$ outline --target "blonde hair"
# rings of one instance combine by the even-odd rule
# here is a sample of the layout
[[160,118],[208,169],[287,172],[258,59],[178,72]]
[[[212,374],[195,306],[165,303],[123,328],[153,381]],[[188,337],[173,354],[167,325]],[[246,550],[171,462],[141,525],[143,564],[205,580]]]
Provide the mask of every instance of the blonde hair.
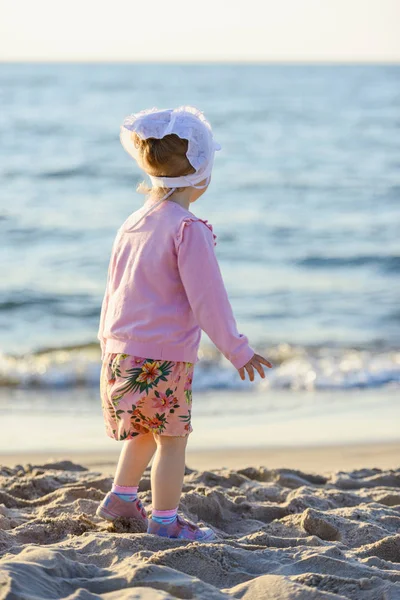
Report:
[[[145,172],[153,176],[176,177],[197,172],[190,163],[186,155],[188,147],[188,140],[180,138],[177,134],[169,134],[160,139],[154,138],[141,139],[135,132],[132,132],[131,137],[136,147],[139,151],[139,157],[138,162]],[[147,194],[151,193],[158,198],[164,195],[172,188],[162,187],[150,188],[144,180],[137,187],[137,192]],[[177,188],[177,192],[181,191],[186,188]]]

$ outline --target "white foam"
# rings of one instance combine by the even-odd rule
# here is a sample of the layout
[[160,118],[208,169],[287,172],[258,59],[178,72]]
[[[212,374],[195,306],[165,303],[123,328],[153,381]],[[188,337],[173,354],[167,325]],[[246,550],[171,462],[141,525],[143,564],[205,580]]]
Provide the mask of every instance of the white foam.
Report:
[[[271,369],[265,368],[266,378],[262,380],[257,373],[255,383],[241,380],[236,369],[224,358],[214,350],[206,347],[201,350],[202,359],[196,366],[193,384],[193,388],[200,391],[232,389],[239,390],[257,389],[261,391],[269,388],[276,389],[287,389],[295,391],[330,390],[340,390],[356,388],[371,388],[400,385],[400,352],[329,348],[325,347],[311,350],[301,347],[291,347],[286,344],[268,349],[264,353],[275,366]],[[98,386],[101,366],[98,349],[87,347],[70,350],[55,350],[44,353],[15,357],[0,353],[0,385],[27,388],[68,388],[77,386],[92,387]]]

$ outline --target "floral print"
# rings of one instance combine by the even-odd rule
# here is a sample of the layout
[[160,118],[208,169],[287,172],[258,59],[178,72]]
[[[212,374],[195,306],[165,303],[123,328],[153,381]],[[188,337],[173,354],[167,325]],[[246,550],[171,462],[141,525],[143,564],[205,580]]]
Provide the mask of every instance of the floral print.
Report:
[[191,427],[191,411],[189,408],[188,413],[188,415],[181,415],[179,418],[183,421],[181,422],[185,423],[184,428],[188,432]]
[[146,382],[147,385],[154,383],[154,381],[162,375],[162,371],[159,368],[159,363],[155,361],[152,362],[146,361],[142,367],[142,371],[136,380],[138,382]]
[[107,434],[112,438],[118,440],[130,439],[141,434],[153,433],[175,436],[185,436],[192,432],[191,420],[192,386],[194,364],[180,361],[176,362],[150,359],[119,353],[107,353],[104,358],[101,371],[100,390],[102,408]]
[[156,391],[155,394],[155,398],[153,398],[153,408],[166,408],[171,409],[173,414],[175,408],[179,408],[179,404],[177,404],[177,398],[173,394],[172,389],[167,389],[165,393]]

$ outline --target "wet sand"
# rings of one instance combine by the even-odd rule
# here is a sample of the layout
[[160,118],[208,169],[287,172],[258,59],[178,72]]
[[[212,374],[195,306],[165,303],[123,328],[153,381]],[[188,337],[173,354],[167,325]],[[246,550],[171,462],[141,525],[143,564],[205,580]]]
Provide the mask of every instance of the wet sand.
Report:
[[[187,453],[187,465],[192,468],[199,469],[229,468],[233,469],[242,468],[251,465],[256,466],[263,465],[269,468],[277,468],[281,467],[306,469],[318,472],[329,472],[333,470],[349,470],[359,468],[376,468],[386,469],[397,468],[400,464],[400,442],[377,444],[355,444],[320,446],[278,447],[268,447],[237,449],[223,448],[208,450],[191,451],[189,446]],[[42,463],[49,460],[62,460],[67,458],[85,466],[90,469],[99,471],[105,474],[110,474],[114,472],[120,449],[120,445],[116,443],[114,450],[108,452],[58,451],[12,453],[10,454],[0,453],[0,464],[11,466],[28,463]]]

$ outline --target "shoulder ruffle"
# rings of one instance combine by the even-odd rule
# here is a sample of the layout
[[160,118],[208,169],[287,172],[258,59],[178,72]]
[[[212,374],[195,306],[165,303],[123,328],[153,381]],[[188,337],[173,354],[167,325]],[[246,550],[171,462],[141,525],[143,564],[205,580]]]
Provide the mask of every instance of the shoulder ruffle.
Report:
[[217,237],[216,235],[213,231],[213,227],[212,226],[207,220],[199,219],[201,221],[209,228],[213,235],[214,245],[215,247],[216,245],[216,241]]
[[177,237],[177,243],[179,244],[181,243],[184,230],[185,226],[186,226],[193,222],[199,221],[205,224],[206,226],[211,232],[213,236],[214,246],[216,246],[216,242],[217,236],[214,234],[212,225],[206,220],[195,217],[187,217],[182,220],[182,221],[180,225]]

